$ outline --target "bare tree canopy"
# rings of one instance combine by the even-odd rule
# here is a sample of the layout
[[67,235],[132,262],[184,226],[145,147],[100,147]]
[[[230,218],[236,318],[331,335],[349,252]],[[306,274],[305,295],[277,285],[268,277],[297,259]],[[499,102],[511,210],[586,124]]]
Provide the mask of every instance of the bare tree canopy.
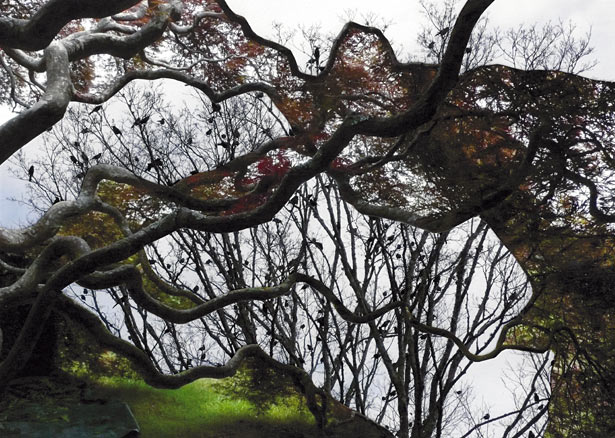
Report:
[[[27,305],[27,315],[8,345],[0,335],[0,389],[5,388],[30,359],[51,315],[57,313],[86,328],[102,345],[127,357],[150,385],[175,389],[198,378],[231,376],[246,357],[256,357],[294,376],[307,392],[309,407],[322,424],[323,394],[332,392],[361,412],[370,413],[368,390],[378,365],[385,369],[388,381],[378,421],[386,422],[386,404],[396,403],[395,420],[403,437],[446,436],[445,410],[466,364],[490,360],[506,350],[551,354],[549,396],[530,393],[523,404],[535,406],[533,421],[516,416],[507,433],[523,436],[548,412],[548,436],[604,436],[615,431],[614,283],[615,215],[613,147],[615,84],[578,76],[588,45],[571,41],[552,52],[539,32],[522,30],[499,39],[504,57],[520,68],[488,64],[493,58],[489,36],[479,20],[494,0],[467,0],[457,12],[427,10],[438,28],[419,36],[429,62],[400,62],[381,30],[350,21],[332,41],[310,39],[305,66],[284,43],[263,38],[223,0],[88,1],[61,0],[0,2],[1,100],[23,110],[0,127],[0,163],[6,162],[34,138],[56,135],[57,147],[43,160],[21,163],[24,178],[39,190],[41,217],[25,229],[0,228],[0,317],[17,305]],[[120,339],[111,322],[66,297],[75,285],[91,290],[108,290],[120,306],[133,342]],[[134,81],[172,80],[198,91],[202,109],[178,116],[152,91],[135,91]],[[215,340],[226,363],[210,364],[176,335],[175,326],[217,320],[199,327]],[[487,290],[473,315],[468,306],[468,287],[481,267]],[[177,360],[147,344],[168,333],[176,339]],[[109,116],[109,105],[121,100],[131,117],[120,123]],[[317,339],[300,346],[296,340],[302,317]],[[525,302],[520,299],[525,287],[506,252],[510,252],[532,285]],[[316,387],[309,376],[321,365],[325,370],[324,388]],[[560,39],[567,29],[555,26],[544,33]],[[452,310],[449,322],[438,315],[445,303]],[[504,246],[488,243],[487,233],[494,233]],[[543,49],[540,59],[532,58],[530,46]],[[473,428],[496,420],[487,413]],[[456,250],[446,240],[460,235]],[[312,236],[316,223],[323,238]],[[164,325],[148,324],[151,315]]]

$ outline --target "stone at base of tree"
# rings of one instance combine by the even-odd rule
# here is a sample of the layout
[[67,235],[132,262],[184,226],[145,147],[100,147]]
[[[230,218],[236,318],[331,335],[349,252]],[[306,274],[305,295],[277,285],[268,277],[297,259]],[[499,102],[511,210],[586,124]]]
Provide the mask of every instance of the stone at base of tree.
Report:
[[8,418],[0,423],[0,436],[4,438],[80,438],[87,437],[110,438],[134,438],[139,436],[139,427],[130,409],[126,403],[118,401],[111,401],[106,403],[96,404],[86,404],[78,403],[54,406],[31,403],[23,407],[18,418]]

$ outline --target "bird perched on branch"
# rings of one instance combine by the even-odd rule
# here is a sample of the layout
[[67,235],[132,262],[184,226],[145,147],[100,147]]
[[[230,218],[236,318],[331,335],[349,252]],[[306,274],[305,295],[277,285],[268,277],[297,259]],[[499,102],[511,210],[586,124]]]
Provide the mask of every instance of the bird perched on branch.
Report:
[[159,158],[157,158],[151,162],[150,161],[147,165],[146,171],[150,171],[152,168],[162,166],[163,164],[162,160]]
[[436,33],[436,36],[439,36],[443,38],[447,35],[450,29],[450,27],[446,27],[440,30],[440,31]]
[[29,178],[29,182],[31,182],[34,174],[34,169],[35,171],[34,165],[31,165],[28,171]]
[[134,122],[132,126],[132,127],[145,125],[148,121],[150,117],[148,116],[146,116],[142,118],[137,118]]

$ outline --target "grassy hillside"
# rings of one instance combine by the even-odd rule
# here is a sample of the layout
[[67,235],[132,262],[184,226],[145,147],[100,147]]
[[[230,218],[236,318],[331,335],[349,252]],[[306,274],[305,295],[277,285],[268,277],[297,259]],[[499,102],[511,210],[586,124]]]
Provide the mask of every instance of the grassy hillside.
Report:
[[[263,412],[250,401],[227,394],[225,387],[231,383],[233,379],[227,379],[223,382],[202,379],[176,390],[162,390],[153,388],[140,381],[118,378],[102,378],[92,388],[92,395],[105,399],[118,399],[126,402],[130,407],[141,428],[143,438],[173,438],[180,436],[187,438],[203,438],[245,436],[265,436],[269,434],[279,432],[280,436],[296,436],[316,434],[315,422],[312,416],[302,403],[298,396],[290,396],[270,406]],[[261,431],[264,435],[253,435]]]

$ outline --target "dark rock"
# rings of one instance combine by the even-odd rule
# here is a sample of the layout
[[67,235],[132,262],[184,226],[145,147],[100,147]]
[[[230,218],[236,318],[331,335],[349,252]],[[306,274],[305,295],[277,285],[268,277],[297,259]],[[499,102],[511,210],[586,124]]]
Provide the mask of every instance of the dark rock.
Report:
[[130,409],[126,403],[118,401],[113,401],[102,404],[84,404],[78,403],[53,405],[32,403],[22,406],[18,417],[8,415],[5,421],[0,421],[0,436],[8,438],[50,438],[81,438],[85,437],[108,438],[126,438],[139,436],[139,427]]

